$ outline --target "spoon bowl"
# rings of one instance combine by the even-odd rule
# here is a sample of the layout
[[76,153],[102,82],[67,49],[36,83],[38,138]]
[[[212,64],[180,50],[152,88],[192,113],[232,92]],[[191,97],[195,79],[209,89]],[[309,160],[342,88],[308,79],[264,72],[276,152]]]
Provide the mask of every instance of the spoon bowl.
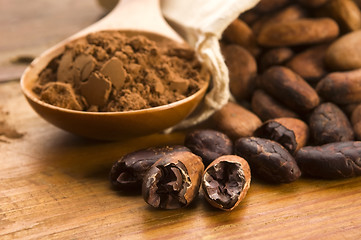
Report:
[[21,88],[27,100],[35,111],[43,118],[52,124],[58,127],[74,134],[90,138],[102,140],[117,140],[137,136],[147,135],[161,131],[175,125],[180,122],[192,113],[203,98],[208,86],[209,78],[206,82],[196,93],[182,100],[170,104],[146,109],[120,112],[91,112],[71,110],[51,105],[40,100],[38,96],[32,90],[36,83],[40,72],[48,65],[51,60],[64,52],[66,45],[83,37],[92,32],[105,31],[120,31],[127,36],[133,36],[139,34],[145,36],[154,41],[167,41],[171,40],[180,43],[184,43],[182,39],[169,27],[162,17],[159,8],[159,0],[122,0],[110,14],[100,21],[65,40],[45,52],[30,64],[21,77]]

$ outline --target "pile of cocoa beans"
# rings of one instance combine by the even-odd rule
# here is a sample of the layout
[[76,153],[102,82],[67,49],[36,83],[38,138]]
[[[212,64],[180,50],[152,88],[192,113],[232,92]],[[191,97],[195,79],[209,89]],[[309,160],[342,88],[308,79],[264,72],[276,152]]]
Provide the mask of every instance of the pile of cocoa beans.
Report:
[[207,201],[213,206],[228,211],[234,209],[245,196],[250,186],[251,176],[267,182],[277,184],[294,182],[302,176],[327,179],[337,179],[361,176],[361,14],[360,9],[361,1],[349,0],[261,0],[256,7],[242,14],[227,27],[220,42],[222,53],[229,71],[230,85],[233,100],[212,115],[208,121],[188,130],[183,144],[178,146],[164,146],[142,149],[124,156],[114,163],[110,173],[110,178],[113,188],[127,191],[141,189],[144,200],[153,207],[173,209],[187,206],[193,201],[201,189]]
[[[235,100],[213,115],[212,119],[215,127],[235,141],[235,153],[245,158],[250,164],[252,173],[274,182],[288,182],[296,180],[301,174],[319,178],[334,179],[361,175],[361,110],[361,1],[342,0],[261,0],[256,7],[242,14],[225,30],[221,43],[222,52],[229,70],[230,90]],[[275,176],[277,166],[281,168],[288,166],[288,173],[282,177],[280,172]]]

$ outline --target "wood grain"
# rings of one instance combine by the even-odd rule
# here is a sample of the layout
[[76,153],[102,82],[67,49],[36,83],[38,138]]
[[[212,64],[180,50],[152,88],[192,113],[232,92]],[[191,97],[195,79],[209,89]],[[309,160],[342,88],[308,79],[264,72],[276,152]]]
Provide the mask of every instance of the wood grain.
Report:
[[[13,139],[0,135],[0,239],[238,239],[361,239],[361,179],[357,178],[334,181],[325,181],[302,178],[294,183],[281,185],[269,185],[252,179],[251,187],[244,201],[233,212],[226,212],[210,207],[201,194],[189,208],[169,211],[153,209],[144,202],[141,196],[113,191],[108,180],[108,173],[113,162],[125,153],[148,146],[183,143],[184,133],[179,132],[168,135],[157,134],[120,142],[100,142],[79,138],[54,127],[43,120],[32,110],[21,93],[18,81],[0,83],[0,124],[6,123],[20,133],[24,133],[23,138]],[[70,9],[63,6],[74,2],[74,9],[83,4],[95,4],[91,1],[48,1],[44,0],[24,1],[0,0],[0,23],[7,16],[13,18],[13,28],[16,24],[15,15],[11,15],[10,3],[23,6],[33,5],[32,11],[18,19],[32,18],[36,5],[40,3],[49,7],[63,4],[58,10]],[[29,38],[28,47],[22,45],[19,33],[13,33],[16,39],[15,50],[10,50],[10,40],[0,39],[1,56],[16,56],[19,49],[29,49],[36,52],[54,44],[53,40],[38,44]],[[75,26],[81,27],[94,21],[100,16],[90,11],[79,11],[79,20],[71,19]],[[54,22],[46,22],[56,13],[50,11],[39,16],[47,27],[54,30]],[[48,39],[62,40],[79,29],[73,29],[64,36],[48,35]],[[71,27],[70,23],[56,33],[63,34]],[[0,64],[11,76],[16,71]],[[17,25],[26,28],[26,22],[18,20]],[[12,27],[1,25],[2,29],[10,32]],[[83,21],[87,19],[81,26],[74,23]],[[38,23],[39,28],[41,20],[33,20]],[[9,10],[8,14],[4,15],[5,9]],[[6,49],[8,55],[3,54]]]
[[159,134],[117,142],[98,142],[77,137],[56,128],[39,118],[28,105],[21,93],[17,81],[0,84],[0,104],[4,112],[8,112],[6,119],[7,123],[26,135],[19,139],[9,139],[2,136],[0,143],[0,239],[82,239],[86,238],[97,239],[274,239],[359,239],[361,235],[361,183],[360,178],[347,179],[339,181],[325,181],[303,178],[295,183],[280,185],[268,185],[253,179],[250,190],[244,201],[233,212],[224,212],[210,207],[201,194],[189,208],[168,211],[153,209],[144,202],[141,196],[118,192],[111,189],[108,179],[108,172],[113,162],[125,153],[148,146],[183,143],[184,133],[179,132],[168,135]]

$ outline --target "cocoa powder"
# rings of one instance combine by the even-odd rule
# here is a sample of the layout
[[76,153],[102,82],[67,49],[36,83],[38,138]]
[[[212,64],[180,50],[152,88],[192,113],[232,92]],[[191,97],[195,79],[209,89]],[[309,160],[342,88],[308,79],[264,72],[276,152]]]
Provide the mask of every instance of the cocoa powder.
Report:
[[52,60],[40,74],[36,85],[33,90],[39,97],[43,101],[56,106],[74,110],[107,112],[137,110],[160,106],[184,99],[199,90],[201,85],[205,83],[205,76],[202,66],[196,57],[194,51],[181,44],[176,43],[170,40],[155,41],[144,35],[129,36],[116,31],[91,33],[83,38],[67,45],[65,51],[58,57]]

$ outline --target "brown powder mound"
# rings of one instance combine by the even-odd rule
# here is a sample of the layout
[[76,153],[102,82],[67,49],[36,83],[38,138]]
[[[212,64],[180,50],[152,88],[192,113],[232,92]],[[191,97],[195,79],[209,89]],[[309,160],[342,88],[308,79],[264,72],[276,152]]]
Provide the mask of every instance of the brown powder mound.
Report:
[[66,46],[64,53],[51,61],[47,67],[39,74],[39,78],[33,90],[39,97],[43,101],[56,106],[75,110],[108,112],[144,109],[168,104],[185,98],[197,92],[205,82],[204,72],[200,63],[196,58],[194,51],[171,41],[153,41],[142,35],[128,37],[119,32],[113,31],[89,34],[84,38]]

